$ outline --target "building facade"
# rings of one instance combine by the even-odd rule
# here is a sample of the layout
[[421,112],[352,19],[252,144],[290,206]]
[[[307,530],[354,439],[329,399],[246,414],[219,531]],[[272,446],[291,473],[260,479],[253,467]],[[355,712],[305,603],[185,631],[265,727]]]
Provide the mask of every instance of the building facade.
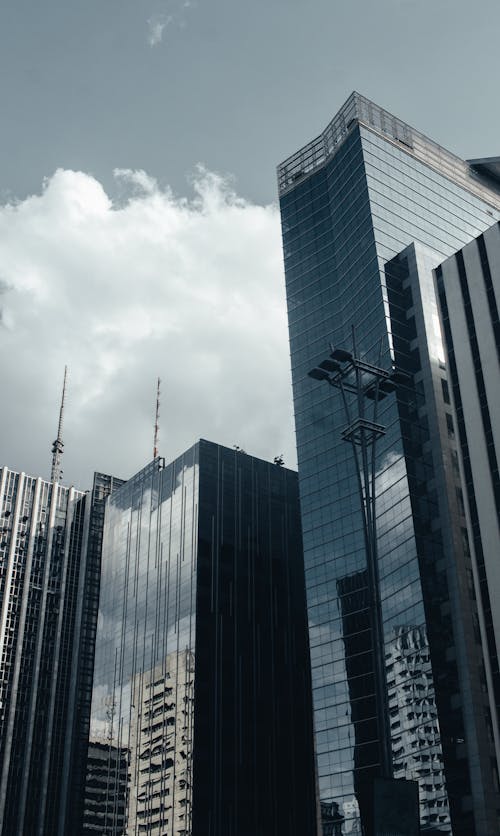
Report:
[[25,834],[73,834],[83,781],[81,774],[90,709],[91,683],[88,679],[88,658],[93,659],[92,624],[95,631],[98,598],[89,594],[89,579],[92,572],[98,576],[100,552],[89,532],[96,523],[92,513],[100,503],[97,482],[110,478],[96,475],[96,489],[91,495],[3,467],[0,471],[0,701],[2,721],[0,728],[0,832],[5,836]]
[[[500,648],[500,608],[497,603],[500,586],[500,567],[498,559],[500,536],[500,484],[498,464],[500,457],[500,380],[499,371],[500,349],[500,327],[498,310],[500,303],[500,227],[498,222],[440,265],[435,272],[442,315],[447,364],[450,380],[450,394],[456,418],[457,445],[459,449],[463,492],[464,516],[467,522],[469,548],[472,553],[476,585],[482,605],[480,628],[484,634],[490,657],[489,692],[494,694],[496,713],[500,717],[500,677],[498,655]],[[500,168],[497,162],[493,170],[500,184]]]
[[[125,830],[127,836],[144,833],[180,836],[296,836],[315,831],[316,813],[309,664],[297,476],[288,470],[202,440],[171,464],[156,459],[111,496],[106,507],[102,575],[91,722],[91,747],[98,742],[129,753]],[[117,823],[111,821],[101,833],[116,834]]]
[[[124,483],[122,479],[96,471],[94,475],[92,492],[86,501],[90,502],[90,509],[83,593],[81,597],[82,616],[77,659],[77,677],[73,720],[73,752],[71,764],[64,776],[64,795],[67,799],[66,806],[66,818],[70,834],[75,831],[75,823],[82,821],[84,806],[84,794],[86,786],[86,777],[91,705],[95,647],[101,575],[101,560],[105,504],[108,496]],[[120,773],[116,770],[118,785],[120,781]]]
[[[325,358],[331,343],[389,370],[395,366],[407,373],[406,382],[380,402],[378,419],[386,430],[377,447],[376,471],[378,558],[394,775],[419,781],[422,831],[487,836],[498,831],[500,807],[494,728],[499,720],[492,713],[487,671],[492,663],[481,629],[482,603],[474,584],[472,560],[462,529],[467,527],[461,512],[461,487],[451,466],[458,457],[446,366],[432,271],[446,258],[490,226],[500,213],[500,185],[480,167],[465,162],[355,92],[322,134],[278,167],[296,422],[320,798],[323,808],[338,804],[342,834],[373,831],[372,791],[381,763],[364,535],[353,453],[340,437],[345,423],[341,394],[308,378],[308,372]],[[396,636],[421,637],[406,673],[394,657]],[[425,691],[425,710],[404,710],[410,680]],[[401,759],[402,736],[419,755]]]

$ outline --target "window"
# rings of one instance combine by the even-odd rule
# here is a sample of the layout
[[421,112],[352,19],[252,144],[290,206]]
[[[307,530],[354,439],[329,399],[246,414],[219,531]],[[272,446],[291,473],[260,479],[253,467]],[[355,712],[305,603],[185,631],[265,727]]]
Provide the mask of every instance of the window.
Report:
[[450,399],[449,388],[447,380],[443,379],[441,379],[441,383],[442,389],[443,399],[446,404],[450,404]]

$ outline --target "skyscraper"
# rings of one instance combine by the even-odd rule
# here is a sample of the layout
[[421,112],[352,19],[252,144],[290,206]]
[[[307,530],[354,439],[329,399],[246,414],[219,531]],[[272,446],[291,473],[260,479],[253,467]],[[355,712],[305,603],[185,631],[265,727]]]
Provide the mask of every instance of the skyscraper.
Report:
[[[498,310],[500,302],[500,227],[497,223],[444,262],[436,271],[450,381],[450,397],[454,403],[464,489],[464,512],[471,537],[470,547],[475,555],[474,565],[482,604],[483,629],[489,649],[492,683],[497,712],[500,713],[500,676],[498,654],[500,647],[500,609],[498,605],[498,591],[500,587],[500,567],[498,559],[500,536],[500,482],[498,465],[500,458],[500,380],[498,371],[500,355],[500,327]],[[495,172],[500,184],[500,171],[496,160]]]
[[202,440],[169,465],[157,458],[108,499],[104,529],[103,562],[90,737],[93,757],[98,743],[110,752],[109,786],[117,787],[116,753],[128,753],[128,778],[125,818],[121,799],[117,805],[117,821],[113,821],[102,771],[100,775],[102,810],[92,800],[92,818],[103,822],[102,834],[160,834],[172,836],[297,836],[314,832],[316,821],[310,678],[297,475],[284,468]]
[[[379,421],[386,431],[378,443],[376,467],[378,558],[394,776],[419,781],[422,831],[487,836],[498,831],[500,808],[497,761],[498,719],[491,687],[492,654],[482,629],[483,603],[476,590],[467,523],[462,513],[462,495],[453,415],[432,272],[443,260],[486,229],[500,213],[500,186],[482,161],[468,164],[357,93],[353,93],[322,134],[278,167],[297,437],[319,783],[322,808],[335,803],[344,817],[343,834],[372,829],[371,791],[380,769],[381,754],[375,694],[373,649],[361,508],[351,450],[340,438],[345,422],[340,393],[308,378],[308,372],[325,358],[330,343],[352,352],[354,335],[357,356],[390,370],[394,364],[408,373],[407,381],[379,404]],[[414,686],[418,710],[407,710],[410,687]],[[419,756],[402,757],[403,740]]]
[[92,587],[91,578],[99,575],[99,531],[98,510],[103,503],[104,485],[112,479],[97,473],[92,495],[5,468],[0,469],[0,708],[2,722],[0,728],[0,832],[5,836],[28,834],[43,836],[73,833],[83,781],[82,770],[90,709],[93,641],[97,611],[98,588]]

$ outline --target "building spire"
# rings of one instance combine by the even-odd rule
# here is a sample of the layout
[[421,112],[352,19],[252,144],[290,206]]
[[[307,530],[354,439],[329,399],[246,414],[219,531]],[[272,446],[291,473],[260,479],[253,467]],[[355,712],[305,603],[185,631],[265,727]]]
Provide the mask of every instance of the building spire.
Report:
[[64,445],[62,438],[62,433],[64,409],[66,389],[67,373],[67,366],[65,366],[60,410],[57,437],[52,446],[52,458],[51,481],[54,482],[59,482],[62,476],[61,463]]
[[157,383],[157,395],[156,400],[155,423],[154,430],[153,453],[153,459],[156,459],[158,456],[158,438],[159,434],[160,398],[160,379],[158,376]]

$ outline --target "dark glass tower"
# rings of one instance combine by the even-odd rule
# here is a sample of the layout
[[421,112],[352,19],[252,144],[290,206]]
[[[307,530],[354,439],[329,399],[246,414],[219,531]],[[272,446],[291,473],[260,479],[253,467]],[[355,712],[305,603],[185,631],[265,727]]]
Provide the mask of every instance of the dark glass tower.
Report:
[[[99,821],[101,834],[162,834],[170,836],[298,836],[315,833],[316,817],[309,660],[297,476],[294,472],[202,440],[171,464],[156,459],[111,496],[106,507],[103,562],[90,737],[92,758],[100,743],[99,795],[93,792],[87,832]],[[119,786],[116,765],[124,755],[128,758],[128,780],[124,800],[106,788]],[[101,770],[107,753],[108,779]]]
[[498,831],[500,805],[495,742],[491,729],[498,724],[485,673],[491,661],[479,625],[480,604],[466,578],[472,577],[470,552],[460,529],[467,526],[460,508],[460,485],[448,477],[455,452],[452,415],[445,401],[448,383],[431,269],[489,226],[500,213],[500,185],[355,92],[319,137],[278,167],[291,350],[310,637],[318,772],[325,833],[329,829],[332,803],[344,818],[337,826],[344,834],[372,833],[371,789],[380,766],[366,560],[359,496],[351,449],[339,437],[346,423],[339,392],[306,376],[327,355],[329,342],[352,351],[355,330],[357,356],[389,370],[394,363],[409,374],[406,384],[380,402],[379,420],[387,432],[378,443],[376,468],[378,551],[394,776],[419,781],[422,831],[487,836]]

